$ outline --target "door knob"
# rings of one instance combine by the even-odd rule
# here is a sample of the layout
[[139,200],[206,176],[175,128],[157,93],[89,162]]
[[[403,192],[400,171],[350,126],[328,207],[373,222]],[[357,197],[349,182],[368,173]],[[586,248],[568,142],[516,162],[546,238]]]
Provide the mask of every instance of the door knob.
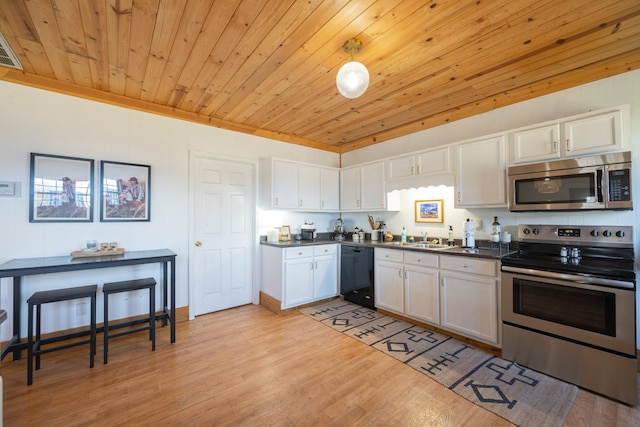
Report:
[[195,244],[196,247],[201,247],[202,245],[203,244],[199,241],[196,241]]

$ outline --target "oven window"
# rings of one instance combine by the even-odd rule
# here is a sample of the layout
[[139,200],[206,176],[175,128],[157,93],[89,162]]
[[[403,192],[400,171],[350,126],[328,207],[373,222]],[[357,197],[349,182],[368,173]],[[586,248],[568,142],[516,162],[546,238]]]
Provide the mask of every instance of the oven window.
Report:
[[582,173],[584,174],[569,175],[530,179],[519,179],[515,181],[515,196],[517,204],[537,204],[560,203],[594,203],[597,199],[595,181],[593,173]]
[[515,278],[513,282],[513,311],[516,313],[606,335],[615,337],[615,294],[609,292],[597,291],[543,283]]

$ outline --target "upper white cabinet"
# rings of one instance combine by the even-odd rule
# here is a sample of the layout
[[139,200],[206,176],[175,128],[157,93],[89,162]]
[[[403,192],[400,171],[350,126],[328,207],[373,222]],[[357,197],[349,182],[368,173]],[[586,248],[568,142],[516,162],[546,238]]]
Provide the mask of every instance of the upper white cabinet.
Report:
[[359,166],[340,169],[340,208],[344,211],[363,211],[382,210],[386,209],[384,171],[384,162],[376,162]]
[[339,211],[339,169],[312,165],[277,159],[266,159],[263,163],[263,206],[269,209],[315,211]]
[[622,110],[617,110],[596,115],[568,121],[563,124],[564,136],[564,147],[567,156],[578,156],[588,154],[621,150],[624,146],[623,142],[622,127]]
[[455,189],[456,193],[455,208],[484,207],[503,207],[507,205],[506,190],[506,166],[505,139],[503,135],[474,140],[454,145],[455,161]]
[[449,148],[446,147],[405,156],[392,158],[386,160],[385,164],[386,180],[391,181],[413,179],[418,179],[422,177],[444,174],[448,174],[451,172],[450,167]]
[[587,113],[563,119],[536,125],[512,131],[509,136],[510,144],[510,164],[520,164],[565,158],[578,157],[584,155],[620,151],[625,147],[625,133],[624,127],[629,120],[629,106],[621,106],[616,108]]

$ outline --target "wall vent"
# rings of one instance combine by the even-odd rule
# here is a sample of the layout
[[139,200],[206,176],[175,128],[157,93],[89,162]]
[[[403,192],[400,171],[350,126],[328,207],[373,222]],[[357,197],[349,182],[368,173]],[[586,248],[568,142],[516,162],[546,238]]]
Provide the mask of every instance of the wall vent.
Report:
[[0,66],[4,66],[22,70],[22,66],[14,52],[12,51],[3,35],[0,32]]

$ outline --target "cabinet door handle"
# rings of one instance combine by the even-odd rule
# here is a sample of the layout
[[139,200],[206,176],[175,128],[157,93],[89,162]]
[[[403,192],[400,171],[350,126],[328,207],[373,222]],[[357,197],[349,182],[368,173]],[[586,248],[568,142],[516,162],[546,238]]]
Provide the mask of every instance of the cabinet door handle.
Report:
[[303,207],[303,201],[304,200],[300,199],[299,206],[302,207]]
[[458,191],[458,194],[457,197],[459,203],[461,200],[461,195],[460,191]]
[[421,173],[421,167],[419,163],[416,168],[417,170],[417,175],[420,175]]
[[557,141],[554,140],[553,143],[553,153],[557,153],[558,150],[557,145],[558,147]]
[[399,277],[402,278],[402,269],[398,269]]
[[411,169],[410,174],[413,175],[414,173],[414,166],[410,166],[412,167],[409,169]]
[[444,287],[445,287],[445,282],[446,278],[444,277],[442,277],[441,282],[441,286]]
[[278,203],[278,197],[276,197],[275,200],[275,206],[278,206],[279,201]]
[[566,142],[566,149],[567,151],[571,151],[572,149],[570,139],[567,139]]
[[359,198],[356,202],[357,207],[360,207],[360,201]]
[[324,200],[322,200],[321,203],[321,207],[324,208],[325,206]]

